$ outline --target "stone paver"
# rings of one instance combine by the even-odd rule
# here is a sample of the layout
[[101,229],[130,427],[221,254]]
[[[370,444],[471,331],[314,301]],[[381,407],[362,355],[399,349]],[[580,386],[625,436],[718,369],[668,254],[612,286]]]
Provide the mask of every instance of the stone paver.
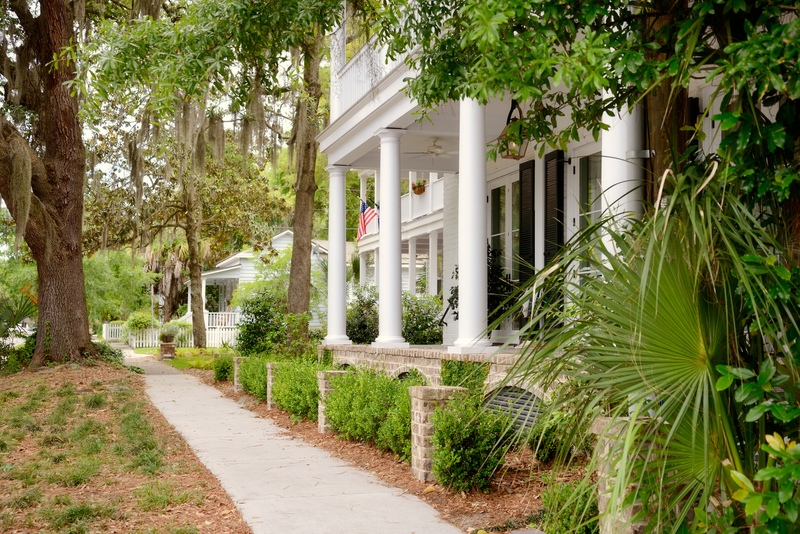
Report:
[[128,348],[126,363],[144,368],[146,372],[147,392],[154,404],[185,439],[200,459],[219,480],[234,501],[254,533],[309,534],[457,534],[460,529],[442,520],[434,509],[416,497],[385,485],[377,478],[291,436],[267,419],[259,418],[190,375],[185,375],[165,364],[136,356]]

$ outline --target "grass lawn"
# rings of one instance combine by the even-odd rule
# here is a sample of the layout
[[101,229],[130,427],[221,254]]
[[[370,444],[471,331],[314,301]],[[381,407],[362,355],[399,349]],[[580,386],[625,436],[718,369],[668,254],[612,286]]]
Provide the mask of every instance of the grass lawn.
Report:
[[141,354],[158,355],[160,350],[158,347],[150,347],[146,348],[139,348],[133,349],[135,354]]
[[199,462],[185,443],[147,399],[142,378],[120,367],[105,365],[83,366],[72,365],[0,377],[0,532],[54,532],[61,533],[110,532],[174,534],[198,534],[211,533],[242,534],[250,532],[219,483]]

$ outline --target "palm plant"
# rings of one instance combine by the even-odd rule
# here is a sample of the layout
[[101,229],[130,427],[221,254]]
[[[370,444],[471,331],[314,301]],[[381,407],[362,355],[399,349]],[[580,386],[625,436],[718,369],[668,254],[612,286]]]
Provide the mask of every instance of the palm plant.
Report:
[[36,315],[38,307],[34,299],[29,296],[21,293],[16,299],[10,297],[0,298],[0,339],[5,338],[17,331],[19,325],[23,319]]
[[[558,388],[550,409],[578,406],[573,433],[590,426],[597,417],[605,417],[619,439],[607,434],[613,448],[605,460],[611,459],[609,515],[640,510],[630,520],[647,522],[649,531],[703,531],[718,523],[732,527],[747,524],[781,528],[796,521],[799,497],[795,489],[800,473],[800,446],[792,474],[774,470],[792,463],[768,458],[790,433],[795,440],[800,413],[797,369],[800,269],[787,269],[784,250],[769,219],[770,209],[753,210],[743,202],[733,182],[715,176],[716,163],[704,174],[696,164],[660,186],[673,188],[668,203],[645,222],[619,221],[609,217],[582,231],[523,292],[542,294],[562,290],[575,313],[561,321],[546,320],[562,311],[540,298],[524,333],[537,340],[525,349],[510,379],[534,380],[546,389],[567,378],[576,385],[571,388]],[[598,273],[595,277],[577,276],[576,264]],[[520,294],[517,302],[527,301],[527,294]]]

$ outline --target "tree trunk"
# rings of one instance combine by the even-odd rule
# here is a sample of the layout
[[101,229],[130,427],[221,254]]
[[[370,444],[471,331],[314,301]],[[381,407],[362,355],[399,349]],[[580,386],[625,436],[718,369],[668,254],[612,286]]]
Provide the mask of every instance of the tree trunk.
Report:
[[[202,211],[196,185],[197,175],[194,168],[187,173],[187,188],[186,225],[185,230],[187,238],[189,255],[188,262],[190,278],[191,302],[194,348],[206,348],[206,328],[204,317],[205,312],[202,285],[202,266],[200,246],[200,236]],[[198,136],[203,137],[203,132],[201,128]],[[203,146],[202,157],[205,157],[205,150]]]
[[[37,116],[39,124],[37,139],[45,148],[41,159],[10,122],[0,117],[0,192],[37,263],[39,290],[39,319],[37,341],[31,367],[35,368],[48,362],[74,361],[95,353],[90,337],[82,261],[82,231],[85,155],[77,100],[71,96],[68,84],[75,76],[75,62],[59,61],[57,68],[49,65],[62,50],[76,42],[71,5],[63,0],[43,0],[40,4],[39,17],[34,18],[28,10],[27,2],[15,1],[10,4],[26,34],[24,43],[38,64],[23,65],[16,68],[39,68],[40,87],[25,87],[21,99]],[[17,61],[27,54],[18,54]]]
[[[314,197],[317,189],[315,178],[315,171],[318,148],[316,137],[318,133],[318,111],[321,94],[319,70],[322,53],[323,33],[317,26],[314,35],[308,37],[303,49],[305,97],[298,100],[297,121],[297,178],[294,187],[296,197],[293,224],[294,237],[288,295],[288,312],[292,314],[309,313],[311,277],[311,259]],[[289,329],[290,342],[304,342],[308,340],[308,321],[301,321]]]
[[[646,182],[645,200],[649,203],[655,205],[661,200],[657,198],[660,182],[666,171],[671,168],[675,172],[679,172],[678,165],[679,159],[688,147],[689,133],[680,129],[688,124],[688,93],[686,89],[673,87],[674,78],[668,76],[655,88],[646,94],[644,101],[646,121],[647,147],[655,153],[648,161],[649,178]],[[676,2],[670,0],[655,2],[652,9],[656,14],[650,17],[646,39],[650,40],[667,26],[674,23],[676,10],[684,9],[684,2]],[[648,61],[661,61],[674,51],[674,44],[669,36],[661,39],[661,49],[650,52]]]

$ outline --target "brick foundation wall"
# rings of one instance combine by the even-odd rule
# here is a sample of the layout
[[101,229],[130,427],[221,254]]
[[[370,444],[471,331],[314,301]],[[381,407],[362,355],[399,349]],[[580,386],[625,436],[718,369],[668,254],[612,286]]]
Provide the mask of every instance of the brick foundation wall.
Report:
[[239,378],[239,374],[240,364],[244,357],[233,357],[233,388],[234,392],[242,391],[242,387]]

